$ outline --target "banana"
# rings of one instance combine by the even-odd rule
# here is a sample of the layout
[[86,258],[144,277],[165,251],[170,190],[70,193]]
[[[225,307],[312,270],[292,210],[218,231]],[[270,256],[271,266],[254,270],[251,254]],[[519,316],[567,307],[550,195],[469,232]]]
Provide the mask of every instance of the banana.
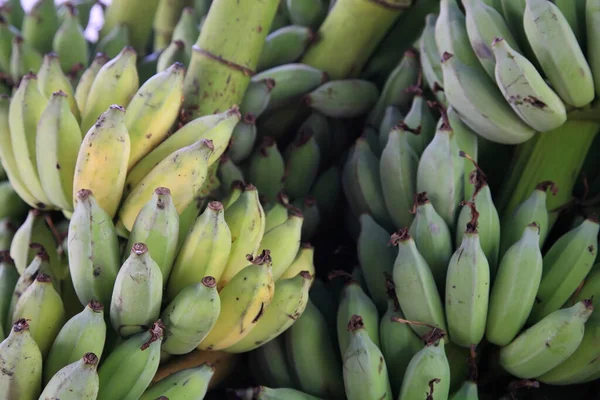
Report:
[[342,191],[341,188],[342,184],[341,179],[341,170],[339,165],[333,165],[318,176],[310,192],[310,197],[315,199],[325,219],[327,219],[334,215],[338,209],[339,198]]
[[38,89],[38,78],[33,74],[27,74],[23,78],[10,103],[9,114],[9,123],[13,154],[19,155],[19,173],[23,181],[27,183],[27,187],[37,201],[35,207],[44,209],[53,207],[43,190],[37,170],[35,141],[38,122],[43,111],[47,104],[47,100]]
[[261,71],[282,65],[296,62],[300,58],[307,48],[316,38],[315,34],[309,27],[297,25],[290,25],[278,29],[272,32],[266,37],[264,46],[259,59],[256,70]]
[[404,228],[392,235],[390,242],[398,247],[398,252],[393,269],[393,278],[396,291],[396,295],[403,313],[407,319],[424,323],[429,325],[411,325],[417,335],[422,336],[430,330],[430,325],[445,331],[446,325],[442,303],[433,275],[426,262],[419,252],[407,228]]
[[324,83],[328,81],[328,75],[320,70],[308,65],[297,63],[292,63],[279,66],[265,70],[253,76],[251,82],[261,81],[267,79],[271,79],[276,83],[271,91],[267,111],[284,106],[297,99],[301,96],[311,92]]
[[124,120],[131,142],[131,149],[128,167],[129,171],[141,159],[163,141],[167,136],[171,127],[177,119],[183,96],[183,80],[185,69],[181,63],[175,63],[164,71],[158,73],[143,84],[133,97],[127,107]]
[[[440,5],[440,11],[435,26],[435,39],[440,57],[446,52],[455,55],[458,60],[463,64],[477,70],[477,72],[484,72],[480,62],[470,42],[467,27],[466,17],[460,9],[457,0],[441,0]],[[446,90],[447,80],[444,76],[443,83]],[[455,104],[451,100],[450,104]]]
[[92,400],[96,399],[99,389],[99,378],[97,372],[98,358],[93,352],[87,352],[81,359],[66,366],[56,373],[46,385],[39,398],[48,399],[81,400]]
[[492,47],[495,38],[502,37],[509,46],[519,52],[518,45],[502,15],[495,9],[487,4],[482,0],[463,0],[466,14],[466,26],[467,32],[472,48],[485,70],[492,79],[495,79],[495,74],[497,53],[493,52]]
[[38,85],[40,93],[48,99],[50,99],[53,93],[60,91],[65,93],[69,108],[71,112],[76,119],[78,124],[80,120],[80,112],[73,93],[73,89],[68,77],[63,72],[58,57],[56,53],[49,53],[44,56],[44,59],[38,73]]
[[113,29],[97,43],[95,51],[99,53],[103,53],[110,59],[115,58],[123,48],[130,45],[130,37],[129,28],[125,25],[118,24],[112,28]]
[[[0,220],[0,251],[10,251],[10,245],[16,231],[16,227],[14,226],[11,217],[6,217]],[[14,260],[10,259],[10,263],[14,264]],[[9,258],[10,256],[8,253],[7,255]]]
[[12,315],[9,315],[11,302],[16,285],[19,279],[19,275],[9,254],[8,251],[2,251],[0,254],[1,259],[0,264],[0,332],[4,333],[0,339],[4,340],[6,334],[9,333],[9,329],[5,334],[4,331],[4,327],[10,326],[12,321]]
[[590,272],[596,258],[598,242],[597,238],[600,226],[597,220],[591,217],[584,221],[577,227],[571,230],[559,238],[545,254],[543,260],[543,270],[542,279],[536,296],[536,300],[529,318],[529,323],[536,323],[546,316],[562,307],[576,290],[580,284]]
[[247,173],[248,181],[253,183],[259,191],[260,194],[269,200],[274,200],[279,192],[283,189],[285,176],[285,163],[274,138],[265,136],[260,145],[253,153],[248,162],[248,166]]
[[316,112],[311,112],[298,129],[298,136],[303,132],[311,132],[317,143],[320,153],[321,158],[331,155],[333,150],[333,136],[328,118],[323,114]]
[[12,40],[11,56],[10,61],[10,76],[13,82],[18,83],[26,75],[30,73],[37,73],[43,61],[43,56],[27,42],[20,35],[16,35]]
[[396,320],[405,318],[401,311],[396,295],[395,286],[390,275],[388,275],[385,280],[386,284],[386,290],[388,297],[388,306],[386,311],[381,318],[379,327],[380,333],[380,347],[387,365],[393,396],[397,398],[406,369],[412,358],[422,347],[421,341],[408,324],[395,322]]
[[513,213],[505,218],[502,222],[500,256],[502,256],[508,248],[518,241],[526,227],[532,222],[536,222],[539,226],[539,244],[542,249],[549,230],[549,213],[546,207],[547,191],[550,190],[551,194],[556,195],[558,189],[552,181],[544,181],[539,183],[528,198],[516,207]]
[[0,396],[5,399],[33,400],[37,399],[42,389],[42,355],[38,346],[33,338],[29,329],[29,324],[24,318],[16,321],[10,333],[6,339],[0,343]]
[[290,197],[294,199],[307,196],[318,174],[321,161],[320,149],[316,138],[311,131],[300,131],[293,143],[289,145],[285,151],[285,167],[284,190]]
[[26,14],[22,21],[21,31],[25,40],[40,52],[44,54],[51,51],[53,38],[59,27],[59,22],[56,7],[53,0],[37,0],[33,6]]
[[199,283],[187,286],[170,302],[160,316],[165,325],[165,336],[162,351],[172,354],[186,354],[194,350],[204,339],[214,327],[221,310],[221,304],[219,295],[216,289],[216,279],[210,276],[204,276]]
[[366,330],[361,316],[353,315],[348,324],[348,329],[352,335],[349,346],[344,355],[343,366],[344,385],[348,400],[376,399],[387,400],[392,400],[392,392],[388,375],[388,370],[382,353],[376,344],[370,338]]
[[447,106],[447,102],[443,90],[443,77],[441,68],[440,53],[438,49],[435,37],[435,27],[438,16],[439,15],[432,13],[426,15],[425,20],[425,25],[419,43],[419,59],[424,80],[437,99],[442,105]]
[[[552,2],[545,0],[527,0],[523,20],[523,24],[527,38],[548,80],[565,103],[575,107],[582,107],[590,103],[594,98],[594,84],[592,74],[589,66],[573,32],[561,10]],[[562,52],[556,53],[555,48],[561,48]]]
[[113,104],[116,104],[122,107],[127,107],[130,101],[139,88],[139,78],[136,67],[137,58],[137,54],[133,48],[125,46],[117,56],[104,64],[98,71],[89,90],[85,103],[85,108],[81,110],[82,116],[81,128],[82,132],[87,132],[96,122],[103,112]]
[[189,400],[200,399],[204,398],[209,388],[209,383],[215,372],[215,367],[208,363],[206,363],[201,366],[193,368],[188,368],[173,374],[149,387],[141,396],[139,400],[155,400],[158,398]]
[[45,193],[51,202],[64,210],[73,211],[73,182],[80,145],[82,141],[82,137],[76,117],[70,111],[68,101],[68,95],[61,91],[52,94],[46,107],[39,120],[36,135],[37,169],[39,173],[41,183]]
[[171,154],[176,151],[193,144],[202,139],[212,140],[214,150],[209,156],[208,164],[211,165],[219,159],[225,150],[230,140],[232,131],[240,119],[240,114],[238,108],[234,106],[228,110],[217,114],[201,117],[189,122],[175,132],[138,162],[127,174],[125,189],[125,193],[131,192],[137,184],[143,180],[150,172],[150,171]]
[[600,18],[600,0],[586,0],[585,5],[585,20],[587,48],[586,54],[593,77],[594,85],[596,94],[600,93],[600,49],[599,45],[600,37],[600,30],[598,25]]
[[172,153],[154,167],[133,189],[124,200],[119,210],[119,218],[127,230],[131,230],[136,217],[141,209],[150,199],[156,187],[166,187],[170,189],[173,202],[179,214],[193,201],[195,195],[202,186],[207,177],[209,158],[215,148],[212,141],[208,139],[202,139],[197,142]]
[[313,27],[314,28],[318,27],[325,17],[327,13],[325,1],[319,0],[301,1],[297,0],[286,0],[286,10],[292,24],[296,25]]
[[405,124],[401,123],[393,128],[389,133],[389,137],[381,155],[379,164],[381,183],[384,198],[389,214],[397,228],[408,226],[412,223],[414,217],[411,213],[411,207],[417,183],[416,180],[419,160],[416,152],[410,143],[410,137],[415,136]]
[[158,58],[156,66],[156,72],[159,73],[167,69],[171,65],[175,63],[179,63],[188,67],[190,58],[186,53],[185,44],[182,40],[177,40],[171,42],[168,47],[161,52]]
[[228,194],[234,182],[237,181],[244,182],[244,175],[242,171],[235,163],[232,158],[228,154],[224,154],[219,161],[219,168],[217,174],[222,183],[222,187],[225,194]]
[[82,189],[78,194],[78,201],[70,221],[68,235],[68,249],[69,269],[75,291],[82,305],[86,304],[93,300],[100,301],[107,309],[110,305],[111,297],[116,277],[120,267],[119,246],[114,224],[111,218],[98,204],[91,190]]
[[38,345],[41,352],[44,357],[48,354],[52,344],[65,322],[65,312],[62,300],[52,283],[52,277],[43,273],[39,273],[32,284],[23,293],[17,302],[12,316],[13,322],[23,318],[31,322],[29,324],[31,335]]
[[271,92],[275,87],[276,83],[273,79],[268,78],[261,80],[255,80],[251,81],[240,104],[240,112],[245,116],[248,114],[252,114],[253,116],[258,117],[266,110],[269,104]]
[[112,326],[121,337],[126,338],[149,329],[153,321],[159,317],[162,300],[163,277],[160,268],[151,257],[148,251],[148,247],[143,243],[136,243],[132,246],[130,255],[119,270],[115,281],[110,308],[110,318]]
[[406,126],[405,130],[414,134],[407,135],[408,142],[420,158],[424,150],[434,137],[436,132],[436,122],[429,108],[430,107],[424,96],[421,88],[417,86],[412,86],[405,90],[412,92],[414,95],[411,107],[403,121]]
[[369,81],[357,79],[343,79],[328,82],[323,84],[303,97],[304,104],[314,110],[332,118],[352,118],[361,116],[369,112],[376,103],[380,95],[379,91],[376,85]]
[[277,388],[272,388],[264,386],[259,386],[252,388],[235,390],[235,394],[239,399],[250,400],[322,400],[319,398],[294,389],[285,387]]
[[257,382],[275,388],[286,388],[295,386],[290,367],[286,358],[286,353],[284,340],[285,334],[283,334],[266,343],[249,353],[249,360],[250,370]]
[[[314,252],[314,248],[311,244],[307,242],[302,242],[297,254],[294,260],[282,275],[280,276],[278,281],[281,281],[291,279],[297,276],[299,273],[304,271],[309,273],[311,277],[315,277]],[[311,286],[313,282],[311,279]]]
[[501,92],[487,76],[481,70],[463,63],[452,54],[445,51],[442,55],[442,68],[444,79],[444,92],[448,99],[462,119],[468,126],[480,135],[493,142],[503,144],[517,144],[525,142],[535,134],[535,130],[529,126],[517,116],[504,99]]
[[419,61],[417,53],[412,48],[405,52],[401,61],[389,74],[380,95],[372,109],[367,117],[367,124],[377,129],[380,127],[387,107],[392,105],[397,107],[400,112],[405,112],[411,104],[413,94],[404,90],[417,83],[419,74]]
[[424,347],[415,354],[408,365],[406,372],[403,379],[398,400],[404,400],[421,399],[425,396],[430,399],[447,399],[450,387],[450,368],[445,350],[445,339],[440,339],[435,329],[430,339],[428,339]]
[[474,203],[468,202],[471,212],[472,219],[467,225],[461,244],[456,250],[451,259],[448,266],[445,294],[445,306],[446,316],[451,342],[463,347],[470,347],[479,344],[485,333],[489,299],[490,271],[489,264],[481,247],[477,228],[478,224],[478,213]]
[[500,365],[508,372],[521,379],[529,379],[539,377],[561,364],[573,354],[582,341],[584,334],[585,324],[594,309],[590,301],[584,300],[568,308],[558,310],[551,313],[523,332],[508,345],[501,349],[499,355]]
[[27,218],[23,224],[16,231],[10,246],[10,255],[14,262],[18,272],[22,274],[34,257],[37,251],[31,248],[31,243],[37,243],[42,246],[48,256],[52,273],[56,278],[60,278],[59,269],[60,269],[58,260],[57,247],[55,240],[45,220],[39,211],[34,209],[29,211]]
[[[237,201],[241,195],[245,190],[246,184],[242,181],[237,180],[232,182],[229,193],[222,201],[224,209],[227,209]],[[286,215],[287,217],[287,210]]]
[[171,40],[175,26],[176,26],[186,5],[189,5],[190,1],[181,0],[173,1],[161,1],[159,0],[157,10],[153,17],[153,48],[155,52],[163,50]]
[[[224,217],[231,233],[231,250],[225,267],[218,283],[220,289],[224,287],[241,271],[251,263],[246,259],[246,255],[254,256],[258,253],[265,230],[265,217],[264,210],[258,198],[258,190],[251,184],[247,184],[244,191],[236,201],[228,208],[226,208]],[[270,270],[269,275],[273,274]]]
[[96,54],[93,60],[87,69],[82,74],[76,86],[74,96],[78,109],[82,114],[85,109],[85,106],[88,98],[89,92],[92,86],[93,82],[99,71],[110,59],[106,54],[100,52]]
[[[391,132],[394,127],[405,118],[396,106],[391,105],[391,106],[386,107],[385,112],[380,125],[378,132],[379,143],[377,147],[377,151],[384,149],[388,141]],[[366,132],[371,132],[370,126],[365,129]],[[371,145],[372,149],[375,146]],[[377,155],[381,156],[380,154]]]
[[256,141],[257,135],[256,119],[253,114],[245,114],[244,118],[235,127],[232,133],[231,138],[230,145],[227,151],[227,155],[236,163],[240,163],[246,160],[251,154]]
[[198,346],[199,350],[219,350],[228,348],[241,340],[255,328],[269,306],[273,297],[274,287],[271,270],[272,261],[267,249],[258,256],[253,258],[250,254],[247,259],[252,264],[241,271],[221,290],[219,294],[221,301],[221,312],[216,323],[210,332]]
[[446,112],[442,111],[442,122],[437,130],[433,139],[424,150],[419,161],[416,178],[416,188],[418,192],[427,192],[430,201],[435,209],[444,220],[451,231],[458,230],[455,226],[458,215],[458,207],[463,195],[463,184],[464,164],[460,158],[456,138],[447,118]]
[[61,329],[53,343],[44,364],[44,382],[48,383],[56,373],[66,366],[77,361],[87,353],[92,352],[99,360],[102,356],[105,344],[106,336],[106,324],[104,320],[104,307],[99,303],[93,300],[82,311],[67,321]]
[[77,9],[71,4],[66,4],[65,7],[67,11],[53,39],[52,46],[53,51],[58,54],[60,61],[60,66],[65,73],[73,72],[83,69],[88,63],[89,57],[89,46],[84,33],[84,28],[80,23]]
[[161,321],[156,321],[148,331],[140,333],[129,338],[118,344],[101,365],[98,371],[100,386],[97,400],[112,400],[117,399],[130,400],[139,399],[150,384],[159,366],[161,343],[162,345],[164,327]]
[[[289,208],[289,214],[287,220],[283,223],[275,227],[263,235],[259,248],[266,249],[272,249],[270,255],[275,259],[272,268],[273,280],[276,281],[282,276],[291,265],[299,251],[304,217],[300,211],[294,208]],[[266,218],[263,218],[266,225]]]
[[542,276],[543,263],[539,243],[539,225],[533,221],[524,231],[520,240],[509,248],[502,258],[495,281],[491,289],[486,330],[486,337],[488,341],[499,346],[508,345],[517,335],[525,324],[534,304]]
[[[455,135],[457,145],[459,150],[469,155],[473,160],[477,161],[479,152],[478,143],[478,135],[465,124],[454,108],[451,106],[447,108],[447,113],[448,119]],[[464,157],[465,168],[464,169],[464,199],[470,199],[472,196],[475,189],[473,185],[470,184],[470,175],[476,168],[470,160]]]
[[337,352],[332,342],[327,322],[325,318],[310,299],[302,316],[285,332],[285,345],[287,353],[287,358],[291,368],[296,387],[310,395],[334,399],[345,399],[343,380],[342,366]]
[[21,27],[24,15],[24,11],[22,6],[20,0],[9,0],[3,4],[0,10],[0,13],[2,13],[2,16],[6,18],[9,24],[15,27]]
[[151,257],[156,262],[160,269],[163,280],[163,287],[166,286],[175,257],[177,248],[179,231],[179,216],[175,208],[168,188],[160,187],[155,189],[154,193],[151,199],[140,211],[136,218],[131,232],[128,239],[128,243],[126,249],[131,249],[135,243],[144,243],[148,248]]
[[185,44],[185,50],[188,57],[191,57],[192,48],[199,36],[199,25],[198,23],[199,19],[195,9],[192,7],[185,7],[182,11],[178,21],[174,28],[172,38],[173,41],[183,41]]
[[130,139],[124,122],[125,114],[125,109],[117,105],[111,105],[98,119],[94,126],[85,134],[77,156],[73,186],[73,202],[76,208],[79,190],[85,189],[92,190],[99,205],[111,218],[116,214],[122,197],[131,145]]

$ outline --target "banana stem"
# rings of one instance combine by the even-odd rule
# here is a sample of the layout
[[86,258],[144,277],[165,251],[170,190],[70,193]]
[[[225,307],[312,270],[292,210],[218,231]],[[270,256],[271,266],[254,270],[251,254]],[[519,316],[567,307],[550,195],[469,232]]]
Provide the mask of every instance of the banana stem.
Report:
[[[504,184],[498,206],[501,214],[504,218],[510,215],[518,205],[527,198],[538,183],[547,180],[552,180],[558,188],[557,196],[547,196],[547,208],[551,211],[564,205],[571,200],[574,186],[579,176],[585,157],[594,138],[600,129],[600,123],[594,121],[568,120],[564,125],[552,131],[538,134],[530,140],[517,148],[509,174]],[[551,212],[549,222],[551,228],[558,216],[558,212]]]
[[202,27],[201,33],[194,47],[184,85],[184,106],[189,116],[198,117],[224,111],[235,105],[240,103],[253,74],[262,51],[266,36],[269,31],[278,6],[279,0],[248,1],[230,0],[213,1]]

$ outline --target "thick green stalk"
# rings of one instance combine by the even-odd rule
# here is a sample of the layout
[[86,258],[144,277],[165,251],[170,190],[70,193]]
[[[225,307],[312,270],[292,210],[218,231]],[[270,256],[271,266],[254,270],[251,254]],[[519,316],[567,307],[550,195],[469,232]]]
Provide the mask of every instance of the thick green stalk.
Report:
[[[547,199],[547,208],[551,211],[564,205],[572,199],[573,188],[579,176],[585,157],[594,138],[600,129],[600,123],[593,121],[576,120],[570,119],[561,127],[549,132],[536,134],[532,139],[517,148],[510,171],[502,189],[498,204],[498,208],[503,218],[513,212],[516,206],[525,200],[539,182],[549,180],[554,182],[558,188],[558,193],[554,196],[549,195]],[[555,221],[558,215],[554,212],[550,214],[549,229]]]
[[213,2],[202,26],[201,33],[193,49],[189,67],[184,84],[184,107],[191,117],[197,117],[224,111],[241,102],[251,77],[254,73],[265,42],[265,38],[269,31],[278,6],[279,0],[246,1],[232,0],[218,0]]

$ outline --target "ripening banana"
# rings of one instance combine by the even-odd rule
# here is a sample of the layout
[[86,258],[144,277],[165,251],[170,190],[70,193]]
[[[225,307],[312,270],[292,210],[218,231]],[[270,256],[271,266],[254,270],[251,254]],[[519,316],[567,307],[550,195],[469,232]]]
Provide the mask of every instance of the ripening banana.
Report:
[[98,371],[100,386],[97,400],[112,400],[116,399],[129,400],[139,399],[142,394],[150,384],[158,369],[160,358],[160,351],[163,338],[164,325],[158,320],[148,331],[137,334],[123,341],[116,346],[104,361]]
[[59,26],[59,21],[55,2],[51,0],[37,0],[34,4],[32,8],[28,11],[23,19],[21,30],[25,39],[34,47],[39,51],[43,53],[47,53],[51,51],[53,38]]
[[82,311],[67,321],[61,329],[53,343],[44,364],[44,382],[48,382],[60,369],[78,360],[88,352],[93,352],[99,360],[103,355],[106,337],[106,324],[104,318],[104,306],[93,300]]
[[445,294],[445,309],[449,335],[452,342],[463,347],[468,347],[479,344],[484,336],[488,310],[490,278],[490,269],[489,264],[481,247],[477,227],[477,221],[478,215],[474,203],[468,203],[472,208],[472,219],[467,226],[461,243],[453,255],[448,266]]
[[10,77],[13,82],[19,82],[23,77],[29,73],[37,73],[43,62],[43,58],[42,53],[38,52],[33,46],[20,35],[15,35],[12,39],[12,43],[10,65]]
[[209,388],[209,384],[215,373],[215,366],[206,363],[200,366],[184,369],[171,375],[151,385],[142,395],[139,400],[174,399],[188,400],[203,399]]
[[202,139],[195,143],[173,152],[154,167],[133,189],[125,198],[119,210],[119,220],[129,232],[132,229],[135,219],[142,208],[150,199],[155,189],[159,187],[166,187],[170,189],[173,202],[178,213],[182,212],[193,200],[195,195],[199,191],[207,177],[208,167],[208,160],[214,149],[212,141],[207,139]]
[[43,63],[38,73],[38,84],[40,93],[48,99],[56,92],[61,91],[66,94],[66,99],[69,109],[79,124],[80,119],[80,111],[77,105],[72,85],[69,79],[62,70],[58,56],[54,53],[45,54]]
[[114,283],[120,267],[119,246],[114,224],[111,218],[105,211],[101,209],[90,190],[82,189],[78,194],[78,201],[70,221],[68,233],[68,254],[70,275],[78,298],[82,305],[88,304],[92,300],[98,301],[109,309]]
[[[21,35],[16,25],[11,24],[9,20],[7,20],[7,15],[2,11],[2,18],[0,18],[0,68],[2,71],[9,72],[10,70],[10,62],[12,50],[12,42],[15,37]],[[20,5],[20,0],[19,0],[18,4]]]
[[293,262],[300,248],[301,234],[304,217],[300,211],[294,208],[289,208],[289,213],[286,222],[275,227],[269,231],[265,232],[260,243],[259,248],[266,249],[270,249],[272,258],[274,259],[272,268],[273,280],[276,281],[283,275]]
[[254,256],[259,251],[265,228],[265,216],[264,211],[258,197],[258,190],[251,184],[247,184],[244,191],[236,201],[228,208],[226,208],[224,217],[231,233],[231,248],[227,263],[224,269],[218,284],[219,288],[225,287],[237,274],[250,264],[246,257],[248,255]]
[[130,255],[119,270],[114,285],[110,307],[110,318],[113,329],[122,337],[126,338],[149,329],[152,323],[159,317],[162,300],[163,277],[160,269],[149,253],[148,248],[144,243],[136,243],[131,247]]
[[388,375],[388,371],[385,360],[382,353],[378,347],[370,338],[366,330],[361,316],[353,315],[348,324],[348,329],[351,333],[351,339],[348,347],[343,357],[343,374],[346,393],[348,400],[378,399],[379,400],[392,400],[392,392]]
[[235,164],[233,160],[227,153],[221,156],[219,163],[218,171],[217,175],[221,182],[224,194],[228,194],[232,186],[233,182],[237,181],[244,182],[244,175],[241,169]]
[[87,102],[88,96],[94,80],[100,70],[110,59],[103,53],[97,53],[89,66],[80,77],[75,89],[74,98],[81,114],[85,110],[85,106]]
[[302,242],[297,254],[294,260],[284,273],[279,277],[279,281],[293,278],[303,271],[307,271],[313,278],[315,275],[314,254],[315,250],[311,244],[307,242]]
[[576,290],[591,270],[597,255],[598,242],[597,238],[600,228],[598,221],[594,217],[589,217],[578,226],[560,237],[545,254],[543,260],[543,270],[542,279],[536,296],[536,300],[530,315],[529,322],[534,323],[562,307]]
[[216,289],[216,280],[210,276],[205,276],[199,283],[185,287],[167,306],[161,315],[161,319],[165,325],[165,336],[162,351],[172,354],[187,354],[196,348],[209,333],[214,326],[220,313],[221,306],[219,295]]
[[249,334],[232,346],[228,347],[223,351],[234,353],[240,353],[252,350],[272,340],[284,332],[301,316],[305,309],[309,298],[309,291],[313,278],[308,271],[302,271],[293,278],[277,281],[271,303]]
[[60,64],[62,69],[65,73],[78,71],[87,65],[89,58],[89,45],[84,34],[86,27],[81,25],[77,8],[72,4],[68,3],[63,6],[66,11],[62,19],[62,23],[58,29],[53,39],[52,49],[60,58]]
[[495,69],[495,77],[499,88],[506,100],[523,121],[539,132],[546,132],[560,127],[567,119],[565,105],[561,99],[545,81],[532,63],[508,43],[506,39],[496,37],[492,43],[492,50],[496,60]]
[[254,258],[248,257],[252,264],[242,270],[220,291],[219,296],[221,300],[221,312],[213,328],[199,345],[198,350],[220,350],[228,348],[241,340],[251,332],[263,316],[265,311],[270,305],[274,292],[274,286],[271,269],[272,262],[267,249],[262,254]]
[[179,63],[175,63],[164,71],[158,73],[145,82],[135,94],[127,106],[124,121],[131,140],[131,151],[129,159],[128,170],[132,168],[136,163],[157,146],[168,136],[169,130],[178,117],[181,104],[183,100],[183,79],[185,72],[185,67]]
[[[575,107],[582,107],[590,103],[594,98],[594,83],[590,67],[574,33],[560,9],[552,2],[545,0],[527,0],[523,20],[523,24],[528,41],[548,80],[565,103]],[[556,53],[557,48],[562,50]]]
[[18,272],[22,274],[37,253],[37,249],[32,249],[31,244],[36,243],[42,246],[49,260],[52,273],[57,278],[63,278],[59,273],[59,263],[56,242],[47,224],[43,215],[36,209],[29,210],[29,212],[25,221],[16,231],[10,246],[10,255],[14,262]]
[[[223,199],[222,202],[224,209],[227,209],[235,203],[239,198],[244,191],[246,186],[243,180],[239,180],[232,182],[229,192]],[[285,210],[286,216],[287,220],[287,207]]]
[[251,154],[258,135],[256,123],[256,119],[253,114],[245,114],[243,118],[235,127],[232,133],[229,147],[227,151],[227,155],[236,162],[240,163],[248,158]]
[[130,42],[129,29],[127,25],[119,24],[114,27],[109,33],[100,40],[98,42],[95,49],[97,53],[98,52],[104,53],[110,59],[116,57],[123,48],[129,46]]
[[42,388],[42,355],[36,342],[33,338],[29,329],[29,323],[24,319],[20,319],[15,322],[7,338],[0,343],[0,395],[3,399],[36,400],[41,392]]
[[76,208],[79,190],[86,189],[92,191],[98,204],[111,218],[115,216],[122,197],[131,145],[130,139],[124,121],[125,109],[118,105],[112,105],[103,112],[95,123],[85,135],[81,144],[77,157],[73,182],[73,203]]
[[508,372],[521,379],[530,379],[539,377],[559,365],[567,359],[575,352],[582,341],[584,334],[585,324],[594,309],[590,300],[584,300],[570,307],[554,311],[523,332],[508,345],[501,349],[499,355],[500,365]]
[[97,356],[92,352],[88,352],[80,359],[66,366],[57,372],[45,386],[39,398],[46,399],[77,400],[96,400],[99,389],[99,378],[97,372],[97,368],[99,360]]
[[517,335],[525,324],[534,304],[536,295],[541,281],[543,264],[541,251],[539,245],[539,225],[533,221],[523,232],[521,239],[509,248],[503,256],[493,285],[491,289],[486,330],[486,337],[488,341],[499,346],[508,345]]

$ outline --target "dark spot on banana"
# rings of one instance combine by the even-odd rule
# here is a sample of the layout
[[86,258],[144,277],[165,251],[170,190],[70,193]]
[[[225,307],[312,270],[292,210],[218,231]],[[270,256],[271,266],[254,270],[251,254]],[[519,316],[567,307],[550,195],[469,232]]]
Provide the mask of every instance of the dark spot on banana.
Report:
[[261,303],[261,306],[259,311],[255,318],[252,321],[252,323],[256,323],[263,314],[264,312],[264,303]]
[[587,246],[589,247],[587,248],[590,253],[593,253],[595,249],[596,248],[592,245],[589,245],[591,246]]
[[384,364],[384,360],[383,357],[380,357],[378,367],[378,373],[381,374]]
[[60,170],[61,168],[59,163],[56,164],[56,169]]
[[545,344],[546,347],[550,348],[551,346],[549,341],[546,341]]
[[547,107],[546,103],[545,103],[539,99],[533,96],[529,96],[523,99],[524,102],[528,103],[533,106],[533,107],[542,109]]
[[543,301],[538,297],[536,297],[535,300],[535,302],[539,304],[540,303]]

